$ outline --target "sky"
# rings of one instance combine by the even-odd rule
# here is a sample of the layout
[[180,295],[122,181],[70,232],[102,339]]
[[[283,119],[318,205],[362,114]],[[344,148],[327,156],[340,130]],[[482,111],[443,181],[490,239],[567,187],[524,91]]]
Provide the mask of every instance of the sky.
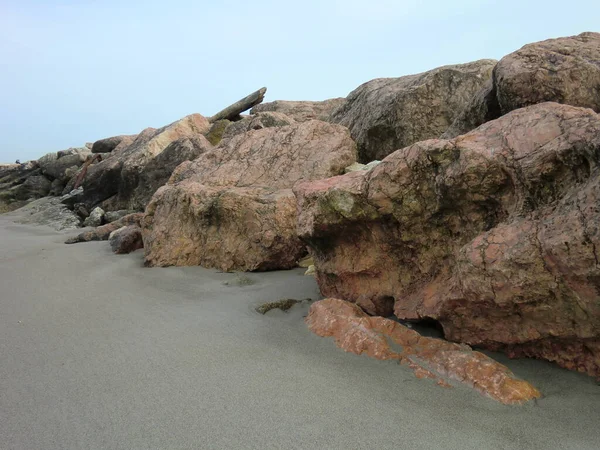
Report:
[[417,73],[437,67],[485,58],[498,59],[530,42],[600,30],[600,0],[501,0],[309,0],[295,1],[273,0],[0,0],[0,162],[35,159],[46,153],[72,147],[114,135],[136,133],[147,127],[160,127],[194,112],[209,116],[264,85],[268,90],[265,100],[319,100],[344,96],[369,79]]

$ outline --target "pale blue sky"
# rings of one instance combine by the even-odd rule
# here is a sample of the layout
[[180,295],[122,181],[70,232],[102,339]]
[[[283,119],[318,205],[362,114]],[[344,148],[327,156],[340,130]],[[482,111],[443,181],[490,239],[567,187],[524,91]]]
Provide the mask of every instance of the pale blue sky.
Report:
[[600,31],[600,1],[506,0],[368,0],[307,0],[288,2],[281,0],[172,0],[0,0],[0,85],[0,161],[35,159],[48,151],[59,150],[112,135],[136,133],[148,126],[159,127],[193,112],[209,115],[263,85],[268,87],[267,99],[318,100],[345,95],[358,85],[373,78],[399,76],[423,71],[442,65],[486,58],[499,58],[529,42],[588,31]]

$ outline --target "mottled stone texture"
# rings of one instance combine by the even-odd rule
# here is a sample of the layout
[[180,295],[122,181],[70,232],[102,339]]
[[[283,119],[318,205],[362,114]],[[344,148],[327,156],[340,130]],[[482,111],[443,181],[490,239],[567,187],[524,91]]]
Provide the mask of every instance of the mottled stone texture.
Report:
[[141,228],[136,225],[129,225],[118,229],[110,233],[109,238],[109,242],[112,251],[116,254],[127,254],[138,249],[143,248],[143,244],[141,232]]
[[467,132],[486,122],[516,109],[548,101],[588,108],[600,113],[600,33],[585,32],[577,36],[552,39],[530,44],[502,58],[493,71],[493,79],[476,94],[457,117],[452,125],[444,134],[443,138],[451,138]]
[[540,392],[526,381],[520,380],[506,367],[483,354],[472,350],[469,346],[423,336],[399,323],[382,317],[370,317],[357,306],[339,299],[329,298],[312,304],[306,319],[307,326],[319,336],[334,337],[337,345],[346,351],[358,354],[364,354],[380,360],[397,360],[413,369],[418,378],[433,378],[442,386],[449,386],[448,381],[453,380],[459,381],[504,404],[520,404],[541,396]]
[[228,270],[263,270],[291,268],[306,250],[296,234],[296,208],[294,196],[290,188],[299,181],[317,179],[343,173],[344,168],[356,160],[356,146],[346,128],[319,121],[309,121],[282,127],[272,127],[250,131],[223,141],[222,145],[203,154],[194,161],[181,164],[172,174],[169,184],[159,189],[148,206],[143,224],[144,247],[147,265],[200,265]]
[[134,225],[138,226],[143,217],[143,213],[134,213],[123,217],[115,221],[95,228],[89,231],[81,233],[79,235],[70,238],[65,241],[66,244],[94,241],[107,240],[112,232],[125,226]]
[[310,120],[319,120],[328,121],[332,113],[346,103],[346,99],[342,98],[335,98],[322,101],[291,101],[279,100],[258,105],[251,109],[251,115],[259,115],[259,113],[270,112],[282,113],[286,116],[298,122],[304,122]]
[[373,160],[382,159],[396,150],[422,140],[439,137],[449,127],[471,98],[489,79],[496,60],[481,60],[466,64],[441,67],[424,73],[396,78],[388,78],[376,79],[363,84],[348,95],[347,101],[332,114],[332,122],[347,126],[358,145],[360,162],[367,163]]
[[299,235],[310,246],[315,262],[318,281],[323,295],[352,300],[372,314],[386,315],[395,312],[398,317],[416,320],[430,318],[440,322],[448,339],[520,355],[546,358],[569,368],[600,377],[600,268],[598,261],[600,207],[599,202],[600,116],[591,110],[552,103],[544,103],[512,112],[454,140],[432,140],[421,142],[393,153],[373,169],[296,186],[299,211]]
[[[127,146],[113,149],[111,153],[99,163],[90,166],[83,183],[84,191],[84,203],[90,208],[116,195],[113,209],[133,209],[140,210],[144,208],[152,193],[148,194],[148,187],[140,184],[140,176],[146,166],[177,141],[184,138],[197,138],[208,131],[210,126],[206,118],[198,114],[192,114],[160,129],[149,128],[144,130]],[[172,151],[171,158],[183,153]],[[169,161],[169,165],[174,168],[176,161]]]

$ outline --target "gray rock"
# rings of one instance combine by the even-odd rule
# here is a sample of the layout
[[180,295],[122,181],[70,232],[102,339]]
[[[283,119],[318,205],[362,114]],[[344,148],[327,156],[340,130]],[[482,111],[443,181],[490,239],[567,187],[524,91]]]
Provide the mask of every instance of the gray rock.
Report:
[[34,201],[14,212],[19,215],[16,221],[19,223],[50,226],[56,230],[62,230],[78,228],[81,223],[79,217],[60,202],[60,198],[50,197],[46,197]]
[[478,92],[490,77],[496,60],[481,60],[471,63],[441,67],[424,73],[396,78],[385,78],[372,80],[360,86],[348,95],[347,102],[332,114],[332,121],[348,127],[359,148],[359,161],[363,163],[384,158],[396,150],[426,139],[437,138],[448,128],[476,92]]
[[101,225],[103,220],[104,214],[105,214],[104,210],[99,207],[95,207],[84,221],[83,225],[86,227],[97,227]]
[[113,252],[117,254],[127,254],[138,249],[143,248],[142,231],[140,227],[136,225],[128,225],[120,228],[112,232],[109,236],[109,243]]
[[109,153],[116,149],[123,148],[131,144],[135,139],[138,135],[122,135],[118,136],[115,136],[99,140],[93,143],[91,149],[92,153]]
[[345,168],[345,173],[347,173],[359,171],[366,171],[370,170],[375,167],[382,162],[378,160],[374,160],[367,164],[355,163]]
[[67,194],[60,197],[60,202],[68,207],[73,208],[76,203],[82,203],[84,192],[83,186],[71,191]]
[[54,196],[60,196],[65,186],[65,184],[62,180],[58,179],[55,179],[51,184],[51,189],[50,187],[49,195]]
[[64,182],[68,181],[70,175],[80,167],[85,162],[87,157],[91,153],[80,153],[68,154],[47,163],[42,166],[42,173],[54,179],[58,179]]

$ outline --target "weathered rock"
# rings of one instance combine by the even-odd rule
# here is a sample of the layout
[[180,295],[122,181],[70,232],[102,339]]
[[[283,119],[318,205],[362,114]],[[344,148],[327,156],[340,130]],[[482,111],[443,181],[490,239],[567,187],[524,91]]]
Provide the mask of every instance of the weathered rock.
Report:
[[198,114],[193,114],[157,130],[150,128],[142,131],[130,145],[120,150],[113,150],[111,156],[90,167],[83,183],[86,204],[91,207],[117,194],[117,206],[121,209],[130,209],[141,210],[146,206],[143,202],[147,194],[136,196],[136,189],[139,185],[140,174],[145,166],[174,142],[185,137],[192,138],[206,133],[210,127],[207,119]]
[[365,171],[370,170],[377,165],[382,161],[376,160],[366,164],[362,164],[357,162],[347,167],[346,167],[344,172],[347,173],[358,171]]
[[143,248],[142,236],[140,227],[136,225],[128,225],[120,228],[110,233],[109,238],[109,243],[113,252],[116,254],[127,254],[138,249]]
[[88,155],[91,153],[90,148],[86,147],[74,147],[63,150],[57,152],[57,159],[64,158],[62,157],[78,154],[83,154]]
[[270,302],[264,303],[260,305],[255,308],[256,311],[263,315],[272,310],[277,309],[285,312],[291,309],[295,305],[301,303],[305,301],[311,301],[311,298],[302,300],[290,299],[282,299],[274,302]]
[[104,219],[106,223],[110,223],[120,219],[121,218],[130,214],[132,214],[136,212],[137,211],[131,210],[119,210],[117,211],[106,211],[104,215]]
[[600,33],[587,32],[576,36],[547,40],[527,45],[501,59],[493,71],[493,78],[481,91],[476,94],[442,137],[451,138],[467,132],[486,122],[516,109],[548,101],[588,108],[600,113]]
[[137,136],[138,135],[120,135],[99,140],[93,143],[91,149],[92,153],[109,153],[116,149],[117,150],[122,149],[128,146],[133,143]]
[[66,244],[71,244],[81,242],[107,240],[112,232],[125,226],[134,225],[139,226],[141,220],[143,216],[143,213],[135,213],[125,216],[118,220],[98,227],[93,230],[81,233],[79,235],[70,238],[65,241]]
[[297,237],[295,229],[296,214],[295,197],[289,188],[299,181],[322,178],[342,173],[344,168],[356,160],[356,147],[346,128],[319,121],[312,121],[283,127],[254,130],[227,140],[219,147],[203,154],[195,161],[181,164],[173,173],[168,184],[157,191],[147,208],[143,228],[146,263],[150,265],[199,265],[227,270],[266,270],[295,267],[297,260],[304,255],[306,250]]
[[50,192],[49,190],[49,195],[54,196],[60,196],[65,186],[64,182],[59,179],[56,179],[51,182]]
[[52,197],[46,197],[30,202],[25,206],[15,211],[16,217],[16,222],[25,224],[42,225],[51,227],[58,231],[62,230],[75,229],[79,227],[81,223],[79,217],[64,205],[60,203],[60,199]]
[[185,161],[192,161],[207,151],[211,150],[213,147],[203,135],[184,137],[173,142],[145,166],[140,173],[139,182],[132,195],[131,203],[140,206],[148,203],[157,189],[166,184],[175,168]]
[[331,121],[347,126],[358,145],[360,162],[366,163],[373,160],[382,159],[396,150],[422,140],[439,137],[449,127],[471,98],[484,84],[490,77],[496,60],[481,60],[472,63],[442,67],[420,74],[397,78],[375,79],[360,86],[348,95],[347,102],[333,113]]
[[44,175],[31,175],[20,185],[14,188],[13,187],[14,197],[17,200],[25,200],[36,199],[47,196],[49,194],[52,183]]
[[222,139],[225,131],[232,122],[226,119],[215,121],[212,125],[206,136],[207,141],[212,145],[218,145]]
[[410,367],[418,378],[431,378],[438,381],[439,385],[450,386],[447,381],[456,380],[473,388],[495,400],[505,404],[520,404],[541,397],[540,391],[527,382],[519,379],[505,366],[465,345],[447,342],[441,339],[426,337],[397,322],[381,317],[370,317],[357,306],[339,299],[328,298],[312,304],[306,319],[307,326],[316,334],[325,337],[334,337],[337,345],[346,351],[360,355],[364,354],[380,360],[397,360],[401,363]]
[[281,100],[260,104],[251,109],[251,115],[257,115],[264,112],[271,112],[282,113],[286,116],[298,122],[303,122],[316,119],[317,120],[328,121],[332,113],[338,108],[345,104],[346,99],[342,98],[336,98],[323,101],[285,101]]
[[295,189],[299,207],[299,235],[309,245],[315,261],[318,282],[323,295],[355,301],[372,314],[387,315],[394,311],[399,318],[418,320],[428,318],[438,320],[449,339],[516,354],[525,354],[553,360],[564,366],[600,376],[600,296],[597,289],[600,272],[594,249],[600,244],[596,227],[600,149],[600,116],[591,110],[552,103],[544,103],[512,112],[454,140],[428,140],[393,153],[372,170],[299,185]]
[[47,195],[51,186],[51,182],[41,175],[40,170],[34,165],[6,165],[0,172],[0,213],[11,211],[22,207],[27,201],[43,197]]
[[296,201],[291,190],[277,190],[269,188],[238,187],[212,187],[193,182],[184,182],[174,186],[166,186],[158,190],[148,206],[143,224],[147,266],[198,265],[218,268],[224,271],[236,270],[259,271],[294,268],[296,261],[307,251],[295,233]]
[[252,116],[245,117],[237,122],[230,122],[222,134],[222,139],[228,139],[236,135],[244,133],[248,131],[272,127],[280,127],[290,125],[296,121],[282,113],[276,112],[259,112]]
[[87,218],[84,221],[83,225],[86,227],[97,227],[101,225],[103,221],[104,214],[105,214],[104,210],[99,207],[95,207],[91,212]]
[[66,155],[41,165],[42,173],[48,176],[52,179],[57,179],[63,182],[67,182],[73,172],[85,162],[87,157],[90,153],[81,152]]
[[549,101],[594,109],[596,112],[600,112],[600,33],[587,32],[576,36],[549,40],[527,45],[521,49],[501,59],[494,71],[498,102],[503,115],[518,108]]
[[76,189],[75,189],[64,195],[60,198],[60,202],[70,208],[73,209],[76,203],[82,203],[84,192],[83,188],[81,187]]

